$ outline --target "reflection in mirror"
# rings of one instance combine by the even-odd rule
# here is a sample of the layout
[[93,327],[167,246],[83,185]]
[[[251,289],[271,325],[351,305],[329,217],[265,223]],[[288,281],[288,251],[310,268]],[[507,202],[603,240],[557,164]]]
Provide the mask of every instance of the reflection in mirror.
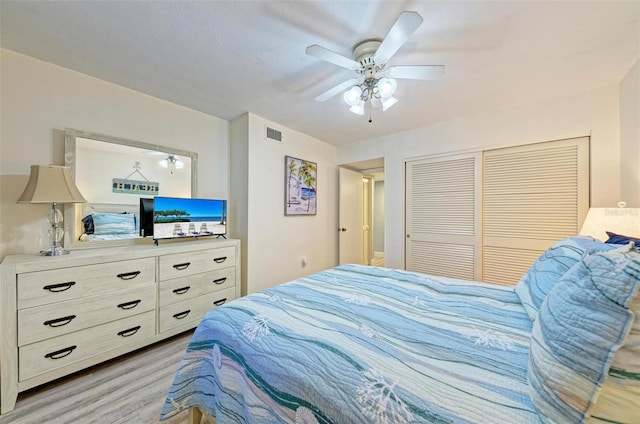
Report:
[[70,166],[78,188],[87,200],[86,204],[69,205],[65,207],[65,248],[96,247],[131,244],[139,240],[139,205],[141,197],[150,198],[156,195],[172,197],[196,197],[197,153],[121,138],[67,129],[65,133],[65,165]]

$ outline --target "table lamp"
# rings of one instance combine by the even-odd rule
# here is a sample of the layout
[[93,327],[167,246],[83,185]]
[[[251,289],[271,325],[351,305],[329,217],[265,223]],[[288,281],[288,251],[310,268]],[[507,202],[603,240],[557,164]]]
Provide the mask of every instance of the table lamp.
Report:
[[48,219],[51,225],[49,232],[52,242],[51,248],[40,252],[43,256],[57,256],[70,253],[70,251],[62,248],[60,244],[64,231],[62,226],[63,218],[63,214],[57,207],[57,203],[81,203],[86,201],[74,183],[69,167],[50,165],[31,165],[31,171],[27,185],[17,202],[20,203],[52,203],[52,209],[48,216]]
[[589,235],[593,237],[604,241],[608,239],[607,231],[621,235],[637,238],[640,238],[640,208],[626,208],[626,202],[619,202],[618,208],[590,208],[586,218],[580,231],[580,235]]

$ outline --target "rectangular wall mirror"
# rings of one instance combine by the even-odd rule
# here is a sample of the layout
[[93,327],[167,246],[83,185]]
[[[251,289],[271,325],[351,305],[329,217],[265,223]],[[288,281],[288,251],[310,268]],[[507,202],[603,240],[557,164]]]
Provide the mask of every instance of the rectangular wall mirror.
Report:
[[64,230],[64,247],[71,248],[101,247],[134,244],[141,241],[139,230],[139,210],[140,198],[151,198],[157,195],[172,197],[197,197],[197,153],[149,143],[71,129],[65,129],[65,165],[71,167],[76,185],[88,203],[65,205]]

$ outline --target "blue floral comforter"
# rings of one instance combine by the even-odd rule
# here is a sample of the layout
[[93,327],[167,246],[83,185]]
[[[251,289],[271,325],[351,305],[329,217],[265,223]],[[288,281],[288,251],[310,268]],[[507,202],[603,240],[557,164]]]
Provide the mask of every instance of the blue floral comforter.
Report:
[[391,269],[351,265],[343,265],[238,299],[208,313],[195,331],[166,400],[161,418],[167,418],[189,407],[198,406],[217,419],[218,424],[235,423],[378,423],[393,424],[418,423],[538,423],[539,419],[528,395],[527,368],[531,323],[512,288],[482,283],[462,281]]

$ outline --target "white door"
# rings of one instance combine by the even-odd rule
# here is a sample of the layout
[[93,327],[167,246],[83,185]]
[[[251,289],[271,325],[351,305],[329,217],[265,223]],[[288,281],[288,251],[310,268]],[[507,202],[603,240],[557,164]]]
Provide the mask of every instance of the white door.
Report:
[[342,168],[339,169],[339,264],[352,263],[363,264],[363,175],[357,172]]
[[405,264],[407,270],[468,280],[479,280],[481,276],[481,188],[480,165],[481,156],[478,152],[447,157],[410,161],[406,162],[406,231]]

